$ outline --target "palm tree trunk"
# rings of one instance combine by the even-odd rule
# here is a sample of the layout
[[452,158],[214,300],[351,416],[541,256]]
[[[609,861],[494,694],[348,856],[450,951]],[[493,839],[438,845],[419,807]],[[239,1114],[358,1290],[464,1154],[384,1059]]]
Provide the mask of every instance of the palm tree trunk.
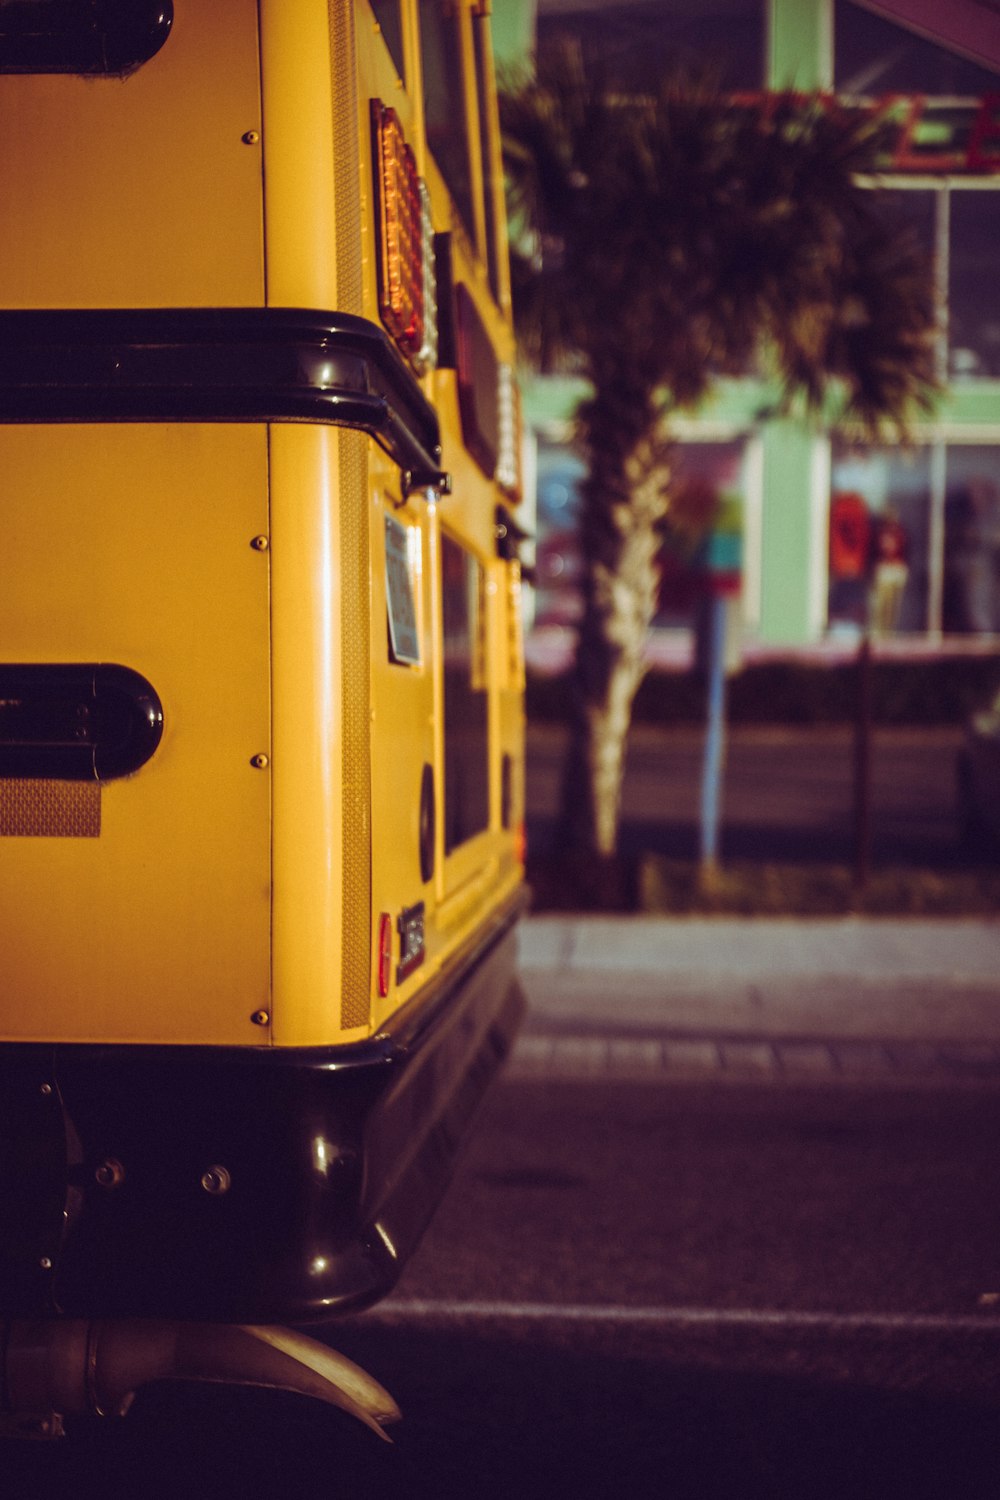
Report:
[[658,601],[660,527],[666,512],[668,479],[667,446],[658,431],[659,417],[651,399],[623,401],[619,384],[612,399],[603,399],[599,390],[582,415],[590,463],[582,494],[581,540],[584,562],[584,599],[573,671],[573,725],[563,776],[561,809],[557,833],[561,853],[608,859],[617,853],[625,748],[635,695],[647,669],[645,648]]

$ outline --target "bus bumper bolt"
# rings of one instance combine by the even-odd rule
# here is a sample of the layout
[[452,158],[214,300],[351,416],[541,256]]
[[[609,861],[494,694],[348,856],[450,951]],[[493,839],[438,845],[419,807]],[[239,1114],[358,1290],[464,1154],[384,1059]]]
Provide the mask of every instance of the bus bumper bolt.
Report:
[[108,1158],[95,1169],[95,1179],[100,1186],[106,1189],[113,1189],[121,1185],[124,1180],[125,1174],[124,1169],[120,1161],[115,1158]]
[[227,1169],[220,1165],[213,1165],[204,1172],[200,1179],[202,1188],[208,1193],[214,1195],[221,1195],[227,1192],[231,1185],[231,1176]]

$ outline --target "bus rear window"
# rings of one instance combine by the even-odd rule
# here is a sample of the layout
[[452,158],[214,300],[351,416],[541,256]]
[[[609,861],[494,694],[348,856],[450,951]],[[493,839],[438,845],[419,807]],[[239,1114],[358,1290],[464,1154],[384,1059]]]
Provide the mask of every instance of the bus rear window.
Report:
[[165,43],[173,22],[173,0],[0,0],[0,73],[54,73],[118,77],[127,75],[153,57]]
[[467,131],[465,78],[463,71],[459,5],[445,0],[420,0],[422,69],[427,143],[445,180],[471,239],[476,240],[469,141]]
[[445,766],[444,821],[446,854],[489,826],[488,712],[486,672],[485,574],[477,559],[446,535],[441,538]]
[[371,7],[400,79],[404,79],[404,59],[402,21],[400,0],[370,0]]

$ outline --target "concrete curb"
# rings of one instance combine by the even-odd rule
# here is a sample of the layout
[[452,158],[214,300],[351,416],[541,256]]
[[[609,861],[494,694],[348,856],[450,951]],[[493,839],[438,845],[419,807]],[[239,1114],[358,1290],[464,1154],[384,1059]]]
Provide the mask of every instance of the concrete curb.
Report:
[[643,972],[665,977],[728,974],[746,981],[750,975],[905,980],[922,983],[944,980],[950,983],[995,986],[1000,997],[1000,918],[866,918],[853,916],[818,919],[777,918],[601,916],[587,917],[540,916],[527,918],[520,926],[520,955],[523,966],[534,969]]
[[529,1001],[527,1034],[631,1037],[676,1035],[752,1039],[768,1044],[780,1039],[856,1042],[1000,1043],[1000,921],[833,918],[823,921],[719,918],[541,917],[526,920],[520,934],[521,973]]

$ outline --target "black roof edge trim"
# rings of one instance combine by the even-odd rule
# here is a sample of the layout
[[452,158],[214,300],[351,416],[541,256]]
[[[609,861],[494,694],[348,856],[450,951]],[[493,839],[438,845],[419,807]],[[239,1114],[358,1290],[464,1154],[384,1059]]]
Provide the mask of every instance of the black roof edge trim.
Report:
[[436,414],[386,333],[371,321],[344,313],[283,308],[0,310],[0,423],[187,421],[303,422],[329,424],[364,430],[382,446],[403,472],[405,489],[444,488],[447,480],[440,470],[440,433]]

